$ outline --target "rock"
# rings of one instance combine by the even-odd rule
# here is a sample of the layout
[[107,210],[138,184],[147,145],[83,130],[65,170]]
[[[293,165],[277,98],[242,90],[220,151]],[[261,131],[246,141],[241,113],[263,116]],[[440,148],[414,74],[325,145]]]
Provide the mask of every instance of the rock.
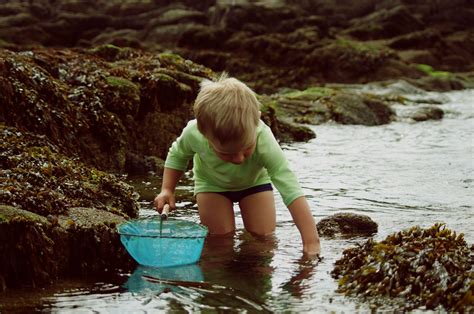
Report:
[[349,213],[336,213],[336,214],[326,217],[322,219],[317,223],[318,233],[322,236],[332,237],[338,235],[348,236],[363,235],[371,235],[377,232],[378,228],[378,224],[372,220],[369,216],[359,214]]
[[319,124],[330,121],[346,124],[379,125],[389,123],[395,117],[395,113],[386,101],[384,97],[379,97],[373,94],[365,93],[361,93],[344,85],[333,86],[335,87],[311,87],[303,91],[295,90],[284,91],[269,98],[274,100],[278,111],[290,117],[294,122],[308,124]]
[[435,30],[429,29],[423,30],[406,34],[393,38],[389,43],[389,47],[396,49],[427,49],[433,47],[437,45],[443,44],[443,39],[440,33]]
[[328,101],[328,107],[331,109],[332,117],[336,122],[344,124],[380,125],[390,122],[395,115],[394,111],[386,104],[383,101],[353,94],[341,93],[331,97]]
[[[413,62],[429,64],[445,71],[465,73],[473,70],[472,32],[465,30],[472,23],[473,5],[462,0],[426,2],[386,1],[359,1],[355,4],[349,1],[238,1],[147,1],[131,2],[103,1],[40,0],[0,4],[0,46],[17,51],[26,50],[39,46],[92,48],[104,43],[160,52],[170,50],[216,71],[226,71],[250,84],[258,93],[273,93],[281,87],[304,89],[308,86],[326,83],[361,83],[402,78],[417,79],[427,74],[414,70]],[[365,39],[389,39],[370,43]],[[424,52],[410,55],[407,50]]]
[[165,54],[160,55],[142,54],[135,50],[108,45],[90,50],[71,51],[65,50],[58,54],[42,49],[21,54],[16,54],[5,50],[1,51],[0,71],[4,79],[0,87],[0,98],[3,104],[0,110],[0,120],[11,126],[45,135],[69,155],[79,155],[83,161],[101,169],[124,171],[127,152],[131,152],[164,157],[169,146],[181,129],[192,116],[191,104],[197,92],[200,80],[210,75],[211,71],[175,55]]
[[422,64],[426,64],[432,66],[437,66],[441,61],[436,57],[432,51],[425,49],[420,49],[416,50],[406,50],[399,52],[399,55],[401,59],[408,63]]
[[53,144],[45,137],[22,132],[17,129],[0,125],[1,153],[0,152],[1,182],[0,204],[8,204],[42,216],[63,214],[68,208],[77,207],[92,207],[127,218],[132,218],[138,216],[138,209],[137,196],[132,187],[124,183],[115,176],[85,165],[77,159],[70,158],[62,154],[59,147]]
[[33,287],[41,287],[49,284],[61,277],[72,276],[97,275],[109,270],[122,269],[131,269],[136,265],[126,252],[121,243],[115,227],[118,223],[125,222],[124,218],[114,214],[91,208],[72,208],[59,217],[59,224],[52,224],[43,216],[12,206],[0,205],[0,235],[2,239],[0,246],[0,272],[3,284],[3,289],[28,286]]
[[439,120],[442,119],[444,115],[444,111],[440,108],[438,107],[428,106],[424,106],[422,107],[417,109],[411,116],[412,119],[416,121]]
[[347,30],[347,33],[360,39],[367,40],[371,39],[392,38],[395,36],[410,33],[422,29],[425,25],[409,11],[406,6],[401,5],[387,10],[381,10],[359,19],[355,19],[352,27]]

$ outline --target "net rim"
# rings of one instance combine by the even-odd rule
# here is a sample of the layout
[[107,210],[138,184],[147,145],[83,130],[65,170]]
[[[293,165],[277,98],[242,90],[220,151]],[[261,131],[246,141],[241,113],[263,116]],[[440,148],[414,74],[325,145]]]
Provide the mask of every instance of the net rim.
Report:
[[[140,218],[138,219],[130,220],[117,225],[116,229],[119,235],[142,238],[156,238],[185,239],[196,239],[205,238],[208,233],[208,228],[205,226],[191,221],[179,220],[167,220],[167,222],[180,223],[184,224],[188,224],[194,228],[197,228],[197,230],[193,230],[193,232],[197,232],[197,235],[178,235],[180,234],[167,235],[159,234],[159,231],[156,230],[147,234],[136,233],[128,231],[122,231],[121,229],[128,225],[132,225],[136,223],[144,222],[150,219],[146,218]],[[160,223],[157,220],[156,223]]]

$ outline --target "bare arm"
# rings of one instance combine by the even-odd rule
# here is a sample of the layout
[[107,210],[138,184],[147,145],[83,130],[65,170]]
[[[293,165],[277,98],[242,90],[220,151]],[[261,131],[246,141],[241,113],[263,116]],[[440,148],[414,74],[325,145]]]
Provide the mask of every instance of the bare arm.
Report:
[[303,252],[307,255],[312,256],[320,254],[320,241],[315,221],[313,217],[308,203],[305,197],[303,196],[294,200],[288,207],[294,221],[301,235],[303,244]]
[[160,214],[165,204],[169,204],[172,210],[175,209],[175,198],[174,194],[176,186],[179,180],[183,174],[183,171],[165,167],[163,174],[162,186],[160,194],[157,195],[154,200],[154,205]]

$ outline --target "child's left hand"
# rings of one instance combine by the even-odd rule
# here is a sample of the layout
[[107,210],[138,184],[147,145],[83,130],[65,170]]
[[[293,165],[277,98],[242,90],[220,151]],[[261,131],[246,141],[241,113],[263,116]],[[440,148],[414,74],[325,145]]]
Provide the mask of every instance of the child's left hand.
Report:
[[308,257],[312,257],[319,256],[320,254],[320,246],[319,237],[317,243],[305,244],[303,247],[303,251],[304,255]]

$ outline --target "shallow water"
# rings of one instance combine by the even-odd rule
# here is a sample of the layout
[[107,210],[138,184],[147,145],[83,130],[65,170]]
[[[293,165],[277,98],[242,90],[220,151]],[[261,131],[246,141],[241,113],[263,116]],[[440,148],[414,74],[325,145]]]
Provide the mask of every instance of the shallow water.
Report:
[[[450,102],[439,106],[447,112],[443,120],[414,123],[404,119],[387,125],[374,127],[329,124],[312,127],[318,136],[309,142],[285,146],[285,152],[300,180],[317,220],[338,212],[352,212],[368,215],[379,224],[379,231],[373,238],[381,240],[391,233],[416,225],[427,227],[442,221],[450,229],[464,233],[468,243],[474,243],[473,181],[474,177],[474,116],[473,107],[474,91],[445,93]],[[200,264],[171,269],[156,269],[139,266],[132,274],[119,273],[100,280],[64,281],[45,290],[11,292],[9,296],[0,296],[0,303],[11,309],[53,312],[158,312],[166,310],[191,312],[211,310],[254,312],[370,312],[372,305],[336,293],[337,283],[330,275],[334,262],[341,257],[343,250],[368,238],[322,238],[322,261],[301,260],[300,236],[281,200],[277,195],[277,229],[273,237],[256,240],[243,231],[243,225],[236,207],[238,232],[234,238],[223,239],[207,238]],[[142,179],[134,182],[142,192],[144,216],[152,214],[149,203],[157,191],[157,179]],[[173,217],[198,222],[198,216],[191,202],[182,202],[180,211],[174,213]],[[397,310],[396,306],[387,305],[377,309],[387,311]],[[179,192],[189,196],[191,187],[185,185]],[[401,115],[413,107],[397,106]]]

